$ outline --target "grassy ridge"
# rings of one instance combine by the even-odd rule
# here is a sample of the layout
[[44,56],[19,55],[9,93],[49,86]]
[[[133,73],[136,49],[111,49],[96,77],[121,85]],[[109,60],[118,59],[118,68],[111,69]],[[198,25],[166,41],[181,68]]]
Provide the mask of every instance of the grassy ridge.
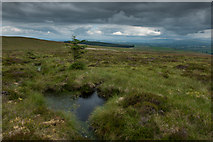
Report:
[[2,39],[3,42],[2,43],[3,51],[10,50],[60,50],[65,47],[63,42],[59,42],[44,40],[32,38],[22,37],[9,37],[3,36]]
[[[48,46],[47,50],[40,50],[43,48],[33,48],[36,46],[25,46],[25,48],[17,47],[11,45],[3,46],[3,138],[5,139],[84,139],[81,134],[78,122],[72,114],[67,115],[60,112],[54,112],[47,108],[44,98],[45,92],[57,92],[58,94],[68,91],[73,91],[73,97],[77,97],[82,93],[89,92],[95,88],[97,88],[99,94],[107,99],[106,104],[102,107],[97,108],[90,117],[90,123],[96,135],[100,139],[120,139],[124,140],[137,139],[211,139],[211,88],[210,84],[211,68],[211,55],[189,53],[163,52],[140,51],[136,50],[107,48],[107,50],[88,50],[82,60],[87,64],[87,68],[83,70],[73,70],[69,68],[73,61],[71,54],[66,49],[59,46],[60,50],[57,47],[58,43],[54,46]],[[40,72],[37,67],[41,67]],[[8,44],[14,42],[11,40]]]

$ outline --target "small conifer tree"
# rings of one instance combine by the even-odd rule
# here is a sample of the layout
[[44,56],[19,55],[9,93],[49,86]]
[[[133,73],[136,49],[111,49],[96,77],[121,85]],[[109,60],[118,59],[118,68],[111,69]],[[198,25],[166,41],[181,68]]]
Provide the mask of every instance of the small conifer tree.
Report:
[[70,49],[72,54],[73,54],[74,63],[75,62],[78,60],[76,59],[80,59],[83,53],[84,55],[85,51],[84,50],[86,46],[80,45],[79,44],[83,42],[85,42],[85,40],[80,40],[76,39],[76,36],[73,36],[72,39],[72,41],[68,41],[67,45],[66,43],[66,48]]

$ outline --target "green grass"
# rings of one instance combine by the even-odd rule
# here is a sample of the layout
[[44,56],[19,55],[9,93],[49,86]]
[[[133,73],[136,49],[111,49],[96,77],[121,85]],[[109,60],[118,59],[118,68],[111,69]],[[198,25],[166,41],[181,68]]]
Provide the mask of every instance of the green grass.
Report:
[[166,50],[162,52],[133,49],[111,48],[107,46],[107,50],[88,50],[80,61],[85,63],[87,67],[81,70],[69,68],[74,63],[71,55],[60,43],[21,38],[3,38],[3,69],[2,67],[3,79],[3,139],[46,139],[57,140],[84,139],[81,133],[80,126],[78,121],[73,114],[67,114],[63,112],[56,112],[48,108],[45,101],[45,93],[52,92],[59,95],[69,91],[73,92],[73,98],[77,97],[82,94],[87,94],[95,88],[98,90],[98,94],[107,99],[106,104],[96,109],[89,118],[90,125],[98,139],[113,140],[165,139],[166,140],[176,139],[193,140],[198,139],[203,140],[207,140],[211,139],[211,86],[211,55],[200,54],[196,53],[172,52]]

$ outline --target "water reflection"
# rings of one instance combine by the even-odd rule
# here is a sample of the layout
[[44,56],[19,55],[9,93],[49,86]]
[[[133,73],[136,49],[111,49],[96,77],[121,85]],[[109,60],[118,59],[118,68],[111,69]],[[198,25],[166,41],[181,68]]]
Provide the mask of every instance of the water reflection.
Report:
[[71,95],[49,95],[46,97],[47,103],[50,107],[51,108],[57,110],[61,110],[74,112],[79,120],[83,121],[87,121],[89,117],[89,116],[94,109],[98,106],[100,106],[104,104],[105,100],[102,98],[98,96],[97,92],[94,92],[93,94],[85,98],[81,97],[77,98],[79,99],[74,100],[69,96]]

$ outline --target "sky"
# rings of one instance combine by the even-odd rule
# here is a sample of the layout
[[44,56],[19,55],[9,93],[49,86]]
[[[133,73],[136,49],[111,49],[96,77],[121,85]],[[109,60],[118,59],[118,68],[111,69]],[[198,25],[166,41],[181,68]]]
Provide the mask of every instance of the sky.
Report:
[[77,2],[3,2],[2,7],[2,35],[7,36],[21,36],[52,40],[70,40],[73,34],[80,39],[101,41],[122,42],[133,42],[159,40],[181,40],[185,39],[206,40],[211,40],[211,2],[154,2]]

